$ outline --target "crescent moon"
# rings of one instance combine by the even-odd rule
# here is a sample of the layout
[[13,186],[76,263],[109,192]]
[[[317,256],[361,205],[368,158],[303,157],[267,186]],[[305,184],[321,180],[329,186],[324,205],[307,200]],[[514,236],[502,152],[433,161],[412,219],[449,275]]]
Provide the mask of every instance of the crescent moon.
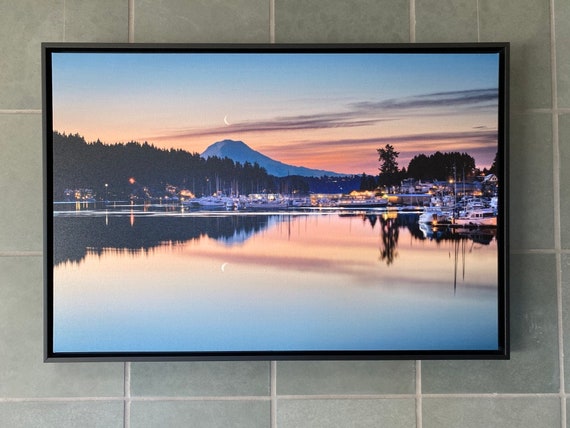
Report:
[[225,264],[224,262],[221,266],[221,271],[224,272],[225,272],[225,268],[228,264],[227,261]]
[[225,125],[229,126],[230,124],[228,121],[227,117],[229,116],[225,115],[223,120],[225,124]]

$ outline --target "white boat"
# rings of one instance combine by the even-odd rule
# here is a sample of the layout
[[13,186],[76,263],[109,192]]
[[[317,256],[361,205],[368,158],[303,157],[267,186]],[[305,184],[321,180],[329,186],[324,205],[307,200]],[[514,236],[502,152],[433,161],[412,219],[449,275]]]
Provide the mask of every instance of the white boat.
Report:
[[385,207],[388,205],[388,201],[386,198],[376,197],[370,198],[346,198],[339,201],[338,206],[344,208],[368,208]]
[[225,208],[227,203],[228,198],[213,196],[207,196],[205,197],[195,198],[183,202],[184,205],[191,206],[206,208]]
[[438,207],[428,207],[421,213],[418,220],[420,224],[428,224],[433,225],[444,222],[449,222],[451,217],[451,213],[449,211],[445,211]]
[[492,208],[482,208],[480,209],[476,209],[470,210],[463,212],[456,218],[453,221],[454,224],[463,226],[486,227],[497,227],[497,216]]
[[256,210],[263,209],[284,209],[288,208],[288,202],[284,199],[264,200],[254,199],[256,200],[251,200],[246,203],[245,206],[248,209],[258,209]]

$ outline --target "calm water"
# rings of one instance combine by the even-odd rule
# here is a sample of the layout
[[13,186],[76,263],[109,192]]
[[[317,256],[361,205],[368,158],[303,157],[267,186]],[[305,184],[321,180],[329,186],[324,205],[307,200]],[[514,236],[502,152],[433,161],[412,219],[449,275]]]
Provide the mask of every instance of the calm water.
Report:
[[441,350],[497,349],[497,244],[492,234],[468,235],[419,229],[417,214],[316,212],[270,213],[181,212],[175,209],[131,209],[126,207],[108,211],[73,211],[54,215],[54,352],[113,351],[198,351],[379,350],[410,349]]

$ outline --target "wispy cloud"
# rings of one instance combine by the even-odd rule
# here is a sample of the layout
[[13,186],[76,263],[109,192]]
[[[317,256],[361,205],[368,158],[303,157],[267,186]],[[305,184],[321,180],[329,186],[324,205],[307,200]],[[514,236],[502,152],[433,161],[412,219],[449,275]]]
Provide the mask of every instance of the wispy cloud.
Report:
[[[448,142],[449,144],[457,147],[459,142],[470,142],[476,146],[483,146],[487,147],[497,144],[498,134],[496,130],[483,129],[479,130],[461,132],[448,132],[422,133],[392,136],[382,136],[366,138],[311,141],[302,141],[294,143],[290,143],[286,146],[288,150],[314,150],[320,147],[337,149],[342,148],[348,150],[358,147],[366,146],[377,147],[387,144],[405,144],[414,148],[431,148],[433,151],[433,142]],[[262,149],[267,150],[278,149],[282,146],[265,145]]]
[[273,119],[258,121],[250,121],[232,124],[227,126],[222,126],[204,129],[191,129],[176,131],[153,138],[158,140],[163,139],[184,139],[194,137],[229,135],[240,133],[252,133],[273,132],[343,128],[362,127],[376,124],[384,120],[380,118],[366,118],[354,111],[327,113],[320,114],[277,117]]
[[193,137],[219,136],[253,133],[269,133],[274,132],[318,130],[336,128],[355,128],[373,125],[388,121],[393,121],[411,114],[420,116],[437,115],[435,116],[461,114],[461,108],[487,108],[496,106],[498,94],[497,89],[476,89],[461,91],[439,92],[408,97],[374,101],[365,101],[341,105],[337,110],[316,114],[281,116],[265,120],[240,122],[227,126],[174,130],[165,132],[161,135],[150,137],[154,140],[166,140],[189,139]]
[[447,107],[451,107],[455,108],[460,107],[487,106],[496,105],[498,98],[498,90],[490,88],[488,89],[479,89],[459,91],[441,92],[419,95],[410,97],[390,99],[379,101],[365,101],[352,104],[357,110],[372,111],[392,111],[396,110],[423,109]]

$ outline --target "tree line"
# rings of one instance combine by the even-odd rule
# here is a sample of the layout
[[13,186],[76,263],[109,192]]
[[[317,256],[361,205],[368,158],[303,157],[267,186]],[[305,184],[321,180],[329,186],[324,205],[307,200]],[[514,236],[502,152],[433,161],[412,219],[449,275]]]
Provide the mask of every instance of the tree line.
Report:
[[480,170],[476,165],[475,160],[470,154],[458,152],[438,152],[428,155],[422,153],[413,157],[410,161],[407,168],[404,167],[400,169],[397,160],[399,154],[391,144],[385,146],[377,149],[378,157],[380,164],[378,176],[374,176],[363,174],[361,178],[361,190],[371,190],[382,187],[399,185],[404,179],[409,178],[427,181],[431,180],[446,181],[450,179],[459,180],[471,180],[479,174],[497,174],[497,154],[492,165],[489,169]]
[[348,193],[359,188],[360,176],[332,177],[302,177],[298,176],[276,177],[270,174],[257,163],[246,162],[240,163],[227,158],[211,157],[204,159],[198,154],[179,149],[161,149],[147,142],[141,143],[133,141],[126,143],[107,144],[100,141],[87,142],[82,135],[60,133],[56,131],[53,135],[53,201],[74,200],[75,196],[68,193],[80,189],[89,189],[97,200],[126,200],[132,197],[146,199],[192,193],[196,197],[211,195],[218,191],[226,195],[238,195],[256,193],[275,193],[307,195],[311,193]]
[[192,153],[179,149],[162,149],[146,142],[142,143],[132,141],[127,143],[106,144],[98,140],[89,143],[79,134],[68,135],[54,131],[53,136],[53,200],[61,200],[67,189],[90,188],[99,199],[118,200],[134,196],[144,197],[145,193],[155,196],[165,194],[165,189],[169,186],[186,189],[197,196],[211,194],[219,190],[232,191],[242,193],[255,193],[263,191],[276,191],[279,183],[256,163],[237,163],[230,159],[214,157],[204,159],[197,153]]
[[[147,142],[141,143],[133,141],[126,143],[107,144],[100,141],[88,142],[79,134],[66,134],[55,131],[53,135],[52,154],[53,176],[53,201],[65,200],[67,192],[79,189],[90,189],[98,200],[124,200],[132,197],[147,198],[152,197],[171,196],[183,189],[198,197],[219,191],[225,194],[276,193],[292,194],[327,193],[349,193],[353,190],[375,190],[398,185],[406,178],[426,180],[447,180],[451,177],[470,179],[481,172],[469,154],[456,152],[446,153],[436,152],[430,155],[418,154],[409,163],[407,168],[399,168],[397,160],[399,154],[391,144],[377,150],[380,164],[378,175],[370,175],[338,177],[306,177],[292,176],[279,178],[271,175],[257,163],[246,162],[242,164],[227,158],[211,157],[204,159],[197,153],[191,153],[181,149],[161,149]],[[496,163],[484,173],[496,173]]]

